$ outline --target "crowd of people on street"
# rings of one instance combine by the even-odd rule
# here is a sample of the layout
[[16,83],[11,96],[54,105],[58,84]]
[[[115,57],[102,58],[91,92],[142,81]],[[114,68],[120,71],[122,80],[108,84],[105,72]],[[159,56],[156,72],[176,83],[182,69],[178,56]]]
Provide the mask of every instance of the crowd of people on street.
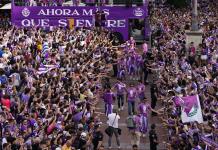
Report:
[[[190,30],[191,24],[191,10],[187,8],[179,9],[164,7],[153,10],[151,18],[154,36],[153,47],[150,54],[153,64],[153,71],[156,77],[154,83],[157,88],[157,98],[159,102],[161,102],[164,107],[164,114],[161,118],[164,126],[168,129],[169,139],[166,144],[172,149],[183,149],[187,150],[191,149],[195,150],[200,149],[214,149],[218,148],[217,142],[218,128],[217,100],[218,100],[218,39],[217,17],[218,15],[217,2],[213,1],[198,1],[199,5],[198,7],[199,11],[199,26],[203,33],[202,42],[201,44],[197,45],[193,42],[187,44],[185,30]],[[195,95],[199,96],[203,118],[203,122],[182,122],[181,117],[181,105],[178,104],[176,99]]]
[[[117,55],[118,59],[113,59],[113,67],[114,77],[116,77],[115,83],[111,86],[109,81],[105,86],[106,88],[102,97],[105,103],[105,113],[108,118],[109,128],[113,127],[110,132],[106,131],[107,135],[109,136],[108,147],[111,148],[111,139],[114,133],[117,143],[118,148],[120,148],[120,144],[119,131],[121,130],[119,127],[119,119],[124,116],[119,116],[120,112],[123,111],[128,110],[128,115],[126,123],[131,135],[131,143],[133,147],[138,148],[140,147],[140,138],[145,137],[148,130],[148,119],[149,113],[151,110],[153,117],[161,113],[162,109],[157,111],[153,108],[155,108],[156,102],[150,105],[148,100],[145,96],[145,91],[147,83],[148,70],[144,67],[148,65],[146,60],[147,50],[147,45],[143,43],[140,52],[136,46],[136,43],[132,36],[130,40],[126,41],[122,46],[122,51]],[[157,91],[154,85],[152,83],[151,88],[151,97],[152,101],[157,101]],[[149,133],[154,136],[155,130],[155,125],[153,124],[152,126],[153,130]],[[127,109],[123,108],[125,103],[127,103]],[[115,108],[115,112],[113,112],[113,108]],[[151,135],[151,140],[153,137]]]
[[112,45],[110,38],[110,32],[105,30],[99,31],[84,29],[72,30],[56,28],[51,31],[33,27],[30,29],[19,29],[15,27],[11,27],[7,29],[0,29],[0,96],[1,100],[0,113],[1,142],[4,150],[14,149],[61,149],[65,150],[73,148],[76,149],[92,149],[92,144],[96,150],[101,148],[102,137],[98,129],[101,123],[99,119],[100,112],[95,112],[95,106],[99,99],[98,95],[102,90],[102,78],[104,78],[110,69],[110,64],[112,57],[116,51]]
[[[131,134],[131,142],[134,148],[140,147],[140,138],[147,134],[148,124],[148,117],[149,111],[152,111],[152,116],[158,116],[161,120],[162,125],[168,130],[168,138],[166,142],[159,141],[155,128],[155,124],[151,125],[149,133],[150,145],[150,149],[155,150],[159,143],[164,143],[167,149],[178,150],[190,150],[209,149],[213,150],[218,148],[218,123],[217,105],[218,95],[218,49],[217,44],[218,37],[217,18],[218,12],[216,8],[218,7],[216,1],[198,1],[199,17],[199,27],[202,31],[202,42],[198,45],[193,42],[187,43],[186,36],[186,31],[191,29],[191,21],[192,11],[188,8],[176,9],[172,7],[161,6],[152,10],[150,15],[153,38],[153,45],[151,50],[141,55],[142,59],[142,67],[136,64],[137,56],[131,39],[127,41],[123,56],[117,62],[114,73],[117,69],[118,82],[114,86],[115,90],[106,91],[105,96],[109,93],[117,93],[112,94],[110,104],[105,97],[106,110],[109,109],[111,113],[115,116],[112,112],[113,102],[117,98],[118,106],[118,110],[123,110],[124,96],[128,104],[128,112],[127,125]],[[185,107],[184,99],[187,99],[191,97],[195,97],[199,98],[200,108],[198,107],[201,111],[202,121],[188,121],[184,122],[182,119],[182,111],[186,110],[188,106]],[[130,84],[129,86],[124,83],[126,75],[131,80],[135,80],[144,81],[143,87],[147,84],[147,76],[150,71],[150,80],[151,104],[148,104],[146,97],[138,91],[138,85]],[[156,112],[155,109],[157,101],[163,107]],[[137,67],[142,71],[137,75]],[[197,112],[193,111],[190,115],[193,115]],[[143,73],[144,79],[139,75]],[[137,111],[134,110],[137,106]]]
[[[82,28],[73,30],[61,28],[54,28],[50,30],[33,27],[28,29],[11,26],[7,28],[0,28],[0,132],[2,149],[6,150],[29,149],[38,150],[42,149],[63,150],[75,149],[86,150],[104,150],[103,140],[106,132],[108,136],[108,148],[112,147],[112,136],[115,135],[118,148],[122,148],[119,137],[122,131],[119,127],[120,111],[128,110],[127,127],[130,132],[132,146],[135,150],[140,147],[140,138],[148,136],[150,140],[150,150],[156,150],[158,144],[162,142],[158,137],[155,123],[149,127],[148,119],[149,115],[160,118],[162,125],[168,130],[168,139],[164,143],[171,150],[195,150],[206,149],[213,150],[217,148],[218,132],[218,115],[217,111],[218,89],[218,51],[217,4],[212,1],[199,1],[199,26],[202,30],[203,34],[202,44],[197,45],[193,42],[187,44],[185,31],[190,29],[191,24],[191,12],[189,8],[176,9],[169,6],[151,9],[150,17],[152,30],[153,45],[150,51],[145,44],[139,51],[133,38],[119,47],[113,46],[111,33],[104,29],[99,30]],[[181,118],[183,107],[178,100],[190,96],[195,96],[199,97],[204,122],[183,122]],[[108,119],[108,127],[103,133],[101,125],[100,115],[106,115]],[[105,104],[105,113],[98,112],[96,106],[101,99]],[[145,97],[145,91],[150,82],[151,97]],[[111,84],[112,77],[108,74],[113,69],[115,84]],[[157,103],[162,104],[161,108],[156,108]],[[124,108],[127,101],[127,109]]]

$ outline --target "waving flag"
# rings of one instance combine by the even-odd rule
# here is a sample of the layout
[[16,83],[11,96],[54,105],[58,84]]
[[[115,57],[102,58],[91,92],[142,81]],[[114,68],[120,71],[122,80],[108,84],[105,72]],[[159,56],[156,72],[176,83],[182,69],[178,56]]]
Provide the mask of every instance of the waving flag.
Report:
[[184,104],[184,100],[180,97],[178,96],[177,96],[173,97],[174,104],[178,107],[183,105],[181,104]]
[[52,70],[53,69],[60,67],[57,65],[41,65],[38,70],[37,73],[37,74],[42,75],[40,74],[44,74]]
[[195,96],[189,96],[180,98],[184,101],[181,104],[181,118],[183,123],[187,122],[191,122],[196,121],[200,123],[204,122],[203,121],[202,112],[199,100],[199,96],[197,95],[193,95]]

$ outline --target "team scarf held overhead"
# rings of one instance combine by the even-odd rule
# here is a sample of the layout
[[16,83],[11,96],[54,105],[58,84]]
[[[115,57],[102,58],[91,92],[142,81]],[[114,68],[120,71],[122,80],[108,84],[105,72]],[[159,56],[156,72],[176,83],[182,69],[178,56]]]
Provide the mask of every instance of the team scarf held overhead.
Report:
[[47,65],[41,64],[37,72],[35,72],[39,75],[44,74],[52,70],[53,69],[59,68],[59,65]]
[[42,48],[41,57],[42,58],[38,58],[38,62],[39,61],[41,62],[40,67],[39,67],[37,72],[35,72],[39,75],[44,74],[49,72],[53,69],[55,69],[61,67],[57,64],[49,64],[49,60],[51,56],[50,55],[51,47],[50,49],[49,44],[46,40],[43,44]]
[[[215,141],[211,139],[204,136],[199,137],[201,138],[201,139],[207,146],[216,148],[217,150],[218,146],[218,143]],[[208,150],[206,147],[205,150]]]

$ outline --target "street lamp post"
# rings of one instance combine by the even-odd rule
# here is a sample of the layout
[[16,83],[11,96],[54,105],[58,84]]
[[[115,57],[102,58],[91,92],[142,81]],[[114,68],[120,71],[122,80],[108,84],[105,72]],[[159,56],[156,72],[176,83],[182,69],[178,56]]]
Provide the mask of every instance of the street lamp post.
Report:
[[186,47],[188,48],[190,43],[193,42],[194,42],[194,45],[196,48],[200,45],[198,44],[202,44],[202,34],[203,34],[202,30],[199,29],[198,16],[198,11],[197,9],[198,5],[198,1],[196,0],[192,0],[192,13],[191,24],[191,28],[190,32],[188,29],[186,32]]
[[198,25],[198,17],[197,4],[197,0],[192,0],[192,21],[191,30],[194,31],[198,31],[199,30]]

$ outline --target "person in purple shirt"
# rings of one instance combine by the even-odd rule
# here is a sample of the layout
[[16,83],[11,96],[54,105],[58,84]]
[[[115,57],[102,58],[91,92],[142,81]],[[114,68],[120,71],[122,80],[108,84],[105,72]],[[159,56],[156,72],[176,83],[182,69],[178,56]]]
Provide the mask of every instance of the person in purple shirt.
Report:
[[139,76],[141,80],[142,77],[142,73],[143,63],[144,63],[143,59],[141,55],[137,54],[136,57],[136,71],[138,78]]
[[133,116],[133,120],[135,124],[135,128],[134,129],[130,129],[131,139],[131,143],[132,145],[136,145],[139,146],[140,144],[141,130],[141,124],[142,126],[140,119],[141,118],[140,114],[136,114],[134,115]]
[[21,123],[20,129],[22,132],[27,130],[28,128],[28,121],[27,120],[23,120],[22,125]]
[[130,56],[127,61],[128,74],[131,76],[129,77],[133,79],[135,75],[136,71],[135,61],[135,57],[134,56]]
[[147,99],[148,98],[144,98],[144,99],[138,106],[139,113],[141,117],[142,126],[141,127],[141,132],[144,137],[147,132],[148,126],[148,113],[151,111],[157,113],[155,114],[159,114],[159,112],[151,108],[150,104],[148,104]]
[[118,69],[117,78],[123,80],[125,79],[125,73],[126,75],[125,71],[126,73],[125,69],[126,71],[125,66],[126,68],[125,64],[125,60],[124,59],[120,59],[122,60],[118,61]]
[[136,46],[136,43],[133,37],[130,37],[130,41],[129,39],[130,44],[134,44],[132,45]]
[[128,107],[128,114],[131,115],[135,112],[135,102],[137,98],[137,91],[133,84],[131,84],[127,91],[127,95]]
[[126,70],[125,66],[126,68],[126,59],[122,58],[118,61],[118,69],[117,78],[123,80],[125,79]]
[[142,83],[141,83],[137,86],[138,96],[140,100],[140,101],[144,100],[145,96],[145,85]]
[[135,51],[136,43],[133,37],[130,37],[130,40],[126,43],[128,43],[128,51],[130,52],[134,52]]
[[124,97],[126,90],[126,85],[123,83],[119,81],[114,85],[114,87],[116,90],[116,95],[118,103],[118,108],[119,112],[121,108],[122,111],[124,108]]
[[128,53],[130,48],[130,42],[128,41],[126,41],[124,49],[125,53]]
[[123,80],[125,79],[125,69],[123,68],[119,70],[117,76],[118,79]]
[[26,88],[22,94],[21,97],[22,102],[25,104],[27,104],[30,98],[30,88]]
[[112,113],[112,108],[113,110],[112,105],[115,99],[115,94],[110,90],[112,89],[107,89],[103,96],[103,99],[105,103],[105,113],[107,116]]

